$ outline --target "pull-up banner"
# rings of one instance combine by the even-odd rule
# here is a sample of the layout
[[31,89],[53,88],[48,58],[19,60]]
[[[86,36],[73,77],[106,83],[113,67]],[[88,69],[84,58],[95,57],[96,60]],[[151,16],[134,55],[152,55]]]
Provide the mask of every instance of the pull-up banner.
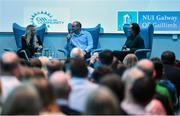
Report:
[[150,24],[152,24],[154,25],[154,29],[155,33],[180,33],[180,11],[165,11],[161,12],[157,11],[141,11],[137,12],[133,11],[129,12],[123,12],[119,11],[118,14],[118,31],[122,31],[123,24],[129,24],[133,22],[137,22],[140,26],[141,27],[146,27]]

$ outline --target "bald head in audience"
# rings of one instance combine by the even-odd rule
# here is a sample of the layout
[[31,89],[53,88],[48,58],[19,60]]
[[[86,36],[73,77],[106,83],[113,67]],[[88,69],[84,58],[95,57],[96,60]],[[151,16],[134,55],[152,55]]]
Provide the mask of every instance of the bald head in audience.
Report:
[[142,59],[144,60],[140,60],[137,64],[136,66],[140,69],[149,77],[154,77],[154,65],[152,61],[147,59]]
[[2,56],[2,62],[5,63],[12,63],[18,61],[19,58],[18,57],[16,54],[17,53],[11,52],[5,52]]
[[77,48],[73,48],[71,51],[70,56],[72,58],[84,58],[84,54],[82,50],[81,49],[76,47]]
[[2,74],[8,74],[18,77],[20,73],[19,63],[19,59],[17,55],[15,54],[17,53],[11,52],[5,52],[2,56],[1,60],[1,64]]

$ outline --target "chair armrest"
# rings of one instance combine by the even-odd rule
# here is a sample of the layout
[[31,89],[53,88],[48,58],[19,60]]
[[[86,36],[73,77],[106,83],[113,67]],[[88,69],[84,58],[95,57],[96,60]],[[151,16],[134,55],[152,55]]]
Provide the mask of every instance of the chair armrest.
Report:
[[142,52],[150,52],[150,49],[139,49],[135,51],[135,53]]
[[139,49],[135,51],[135,55],[137,56],[139,60],[145,58],[149,58],[148,53],[152,52],[151,51],[150,49]]

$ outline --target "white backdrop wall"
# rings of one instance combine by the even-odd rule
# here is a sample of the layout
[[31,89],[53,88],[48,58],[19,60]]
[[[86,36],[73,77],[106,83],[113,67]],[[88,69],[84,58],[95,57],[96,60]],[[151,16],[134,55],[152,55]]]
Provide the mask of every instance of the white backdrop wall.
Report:
[[[180,11],[180,0],[0,0],[0,32],[12,32],[12,23],[16,22],[21,25],[25,26],[31,23],[35,23],[36,25],[40,25],[44,21],[48,22],[48,27],[49,25],[48,32],[67,32],[67,24],[75,20],[82,22],[83,27],[92,27],[100,23],[103,28],[105,33],[120,33],[117,29],[117,15],[118,11]],[[42,15],[47,19],[37,19]]]

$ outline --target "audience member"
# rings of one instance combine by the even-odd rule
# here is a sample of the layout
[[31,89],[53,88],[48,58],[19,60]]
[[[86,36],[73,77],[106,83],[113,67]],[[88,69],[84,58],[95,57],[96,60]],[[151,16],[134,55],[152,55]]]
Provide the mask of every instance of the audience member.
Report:
[[117,98],[114,95],[109,89],[102,87],[100,87],[98,88],[89,94],[88,98],[87,99],[85,108],[86,108],[85,114],[90,115],[114,115],[121,114]]
[[107,87],[112,90],[112,91],[117,97],[120,103],[124,98],[124,84],[121,80],[121,76],[120,78],[119,75],[112,73],[113,74],[108,74],[106,75],[101,79],[99,84],[102,85],[106,86]]
[[87,97],[90,93],[92,91],[98,87],[96,84],[92,83],[89,81],[88,81],[86,77],[87,77],[88,71],[86,61],[85,61],[81,59],[71,59],[69,69],[70,67],[70,70],[72,77],[70,81],[70,84],[72,88],[72,90],[69,97],[69,103],[70,107],[78,111],[83,113],[85,110],[85,102],[87,98]]
[[[120,77],[119,76],[119,75],[112,73],[114,74],[108,74],[101,79],[99,84],[102,85],[103,85],[109,88],[114,94],[118,99],[119,103],[120,105],[121,103],[124,98],[124,90],[125,86],[124,88],[124,83],[122,82]],[[122,115],[126,115],[127,113],[120,108],[118,109],[120,110]]]
[[121,63],[119,63],[116,68],[115,70],[114,68],[115,73],[119,75],[121,78],[123,74],[128,68],[127,66]]
[[103,65],[105,65],[111,67],[113,62],[113,57],[114,59],[113,54],[113,52],[111,50],[105,49],[107,50],[104,50],[98,54],[99,53],[95,53],[92,57],[90,61],[90,66],[94,67],[95,68],[99,67]]
[[84,59],[84,55],[82,50],[79,48],[76,47],[72,49],[70,53],[70,57],[73,58],[80,58]]
[[[144,108],[145,103],[144,105],[143,105],[137,102],[133,97],[132,92],[131,94],[131,89],[132,89],[134,84],[137,79],[142,78],[147,78],[143,72],[139,69],[135,67],[132,68],[128,69],[124,72],[124,73],[122,77],[122,81],[124,82],[125,86],[125,95],[124,99],[121,104],[121,108],[128,114],[133,115],[137,114],[135,115],[143,115],[147,114],[147,113]],[[143,96],[146,97],[146,95]]]
[[63,63],[58,60],[54,60],[56,59],[52,60],[47,63],[48,77],[50,77],[52,73],[54,73],[56,71],[62,71],[63,69]]
[[35,76],[34,71],[32,68],[28,67],[22,67],[21,70],[21,75],[19,76],[19,80],[22,82],[29,81],[30,80]]
[[44,114],[44,113],[47,114],[58,113],[62,114],[61,113],[58,106],[55,101],[55,97],[52,86],[51,85],[46,79],[33,79],[32,82],[33,84],[36,88],[41,99],[40,100],[41,106],[42,104],[41,113]]
[[176,86],[178,94],[179,96],[180,90],[180,85],[179,87],[180,79],[180,68],[179,68],[174,65],[175,63],[176,56],[175,55],[172,51],[166,51],[162,53],[161,58],[162,61],[164,66],[164,72],[165,78],[167,78],[169,80]]
[[168,96],[161,95],[163,94],[156,93],[153,98],[151,102],[147,105],[145,109],[153,115],[172,115],[174,114],[173,111],[172,107],[170,106],[169,101],[167,97]]
[[113,73],[113,72],[112,68],[104,65],[105,66],[98,67],[97,70],[96,68],[92,74],[91,78],[90,79],[92,82],[99,83],[99,82],[103,77],[104,76],[108,74]]
[[161,55],[161,59],[163,63],[164,68],[164,72],[165,78],[166,78],[172,82],[176,87],[177,91],[177,95],[178,99],[180,95],[180,83],[179,85],[180,81],[180,77],[179,79],[180,75],[180,68],[175,66],[175,63],[176,57],[174,53],[175,52],[169,51],[164,51]]
[[67,75],[65,73],[61,71],[56,71],[58,72],[53,73],[50,78],[50,80],[49,80],[53,87],[55,95],[56,95],[56,103],[58,104],[59,108],[64,114],[69,115],[80,115],[80,112],[77,111],[69,107],[68,102],[69,95],[71,91],[71,87],[68,81],[69,81]]
[[4,115],[39,115],[40,113],[40,107],[41,109],[40,100],[38,94],[34,87],[33,87],[29,85],[22,85],[16,88],[11,92],[6,100],[6,101],[3,106],[2,109],[2,110],[1,114]]
[[[84,55],[82,50],[79,48],[76,47],[72,49],[70,55],[71,58],[77,58],[84,59]],[[88,77],[87,75],[88,78],[91,77],[92,74],[94,70],[92,67],[88,66],[87,65],[88,71]]]
[[123,64],[124,64],[129,68],[135,66],[138,61],[138,59],[135,54],[127,54],[123,60]]
[[1,98],[2,96],[2,101],[6,101],[5,100],[9,94],[15,87],[20,85],[21,83],[18,79],[20,75],[20,71],[21,67],[20,69],[19,59],[17,55],[13,52],[6,52],[2,54],[1,65],[1,74],[0,78],[1,84],[2,94]]
[[152,78],[148,78],[146,77],[144,78],[140,78],[135,81],[130,91],[133,97],[133,98],[136,102],[138,104],[143,107],[145,107],[152,99],[155,94],[155,86],[156,86],[155,82]]
[[176,88],[174,84],[168,80],[164,78],[164,69],[162,61],[158,58],[153,58],[151,59],[154,65],[155,71],[155,79],[157,84],[156,87],[156,92],[158,92],[168,97],[170,101],[170,104],[173,103],[173,106],[176,107],[177,105],[177,93]]
[[138,62],[137,62],[136,66],[140,69],[150,78],[154,78],[155,74],[153,62],[147,59],[143,59],[141,60]]
[[41,69],[42,68],[42,64],[40,60],[37,58],[34,58],[30,59],[30,64],[32,68],[37,68]]
[[179,83],[180,81],[178,77],[180,77],[180,68],[176,67],[175,66],[175,62],[176,58],[175,54],[171,51],[166,51],[162,53],[161,58],[162,61],[164,65],[165,73],[165,77],[174,83]]

